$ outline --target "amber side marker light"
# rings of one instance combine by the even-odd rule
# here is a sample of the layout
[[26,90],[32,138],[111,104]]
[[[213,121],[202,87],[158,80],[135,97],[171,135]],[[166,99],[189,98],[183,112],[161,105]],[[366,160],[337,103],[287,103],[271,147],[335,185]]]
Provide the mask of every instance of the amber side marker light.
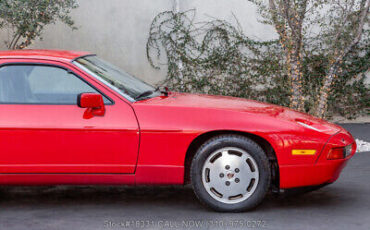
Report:
[[292,151],[292,155],[314,155],[316,154],[316,150],[304,149],[295,149],[293,150]]

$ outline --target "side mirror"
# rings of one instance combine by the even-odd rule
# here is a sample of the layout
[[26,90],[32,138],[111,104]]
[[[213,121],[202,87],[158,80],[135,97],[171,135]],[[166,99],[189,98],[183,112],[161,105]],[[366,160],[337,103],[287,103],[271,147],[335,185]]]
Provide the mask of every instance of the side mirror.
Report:
[[78,95],[77,100],[77,105],[81,108],[86,108],[86,110],[83,116],[84,119],[89,119],[95,116],[104,116],[105,112],[105,107],[102,95],[94,93],[82,93]]

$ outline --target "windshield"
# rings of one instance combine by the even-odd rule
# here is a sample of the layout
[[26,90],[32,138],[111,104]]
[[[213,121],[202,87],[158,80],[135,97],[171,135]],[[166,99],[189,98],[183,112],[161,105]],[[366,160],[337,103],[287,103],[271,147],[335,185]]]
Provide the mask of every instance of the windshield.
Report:
[[99,79],[104,81],[107,85],[125,95],[130,97],[129,100],[143,99],[154,96],[156,96],[155,88],[148,84],[129,74],[109,63],[94,56],[86,56],[76,59],[74,63],[88,72]]

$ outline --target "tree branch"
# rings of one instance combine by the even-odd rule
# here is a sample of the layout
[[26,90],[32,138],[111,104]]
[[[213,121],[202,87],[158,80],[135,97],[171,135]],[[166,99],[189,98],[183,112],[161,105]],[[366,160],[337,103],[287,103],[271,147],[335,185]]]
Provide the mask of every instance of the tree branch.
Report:
[[21,37],[21,35],[20,33],[12,45],[11,49],[16,49],[16,45]]
[[[363,30],[364,25],[367,17],[369,13],[370,4],[370,0],[363,0],[361,3],[360,11],[362,8],[362,10],[359,16],[359,22],[356,33],[355,34],[354,40],[352,42],[349,46],[345,48],[337,60],[338,61],[348,54],[348,53],[353,47],[357,45],[361,38]],[[365,7],[365,2],[367,2],[367,3]]]

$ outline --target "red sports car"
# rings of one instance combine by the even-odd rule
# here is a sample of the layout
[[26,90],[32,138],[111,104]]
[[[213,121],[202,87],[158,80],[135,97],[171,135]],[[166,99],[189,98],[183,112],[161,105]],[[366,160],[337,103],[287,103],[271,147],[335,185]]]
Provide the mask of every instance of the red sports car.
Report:
[[195,193],[202,203],[218,211],[242,211],[256,207],[264,198],[267,191],[321,185],[334,182],[347,162],[355,153],[356,145],[350,133],[338,126],[317,118],[282,107],[239,98],[167,92],[149,85],[91,54],[81,52],[37,50],[0,51],[0,185],[51,185],[55,184],[134,185],[150,184],[155,185],[192,184]]

